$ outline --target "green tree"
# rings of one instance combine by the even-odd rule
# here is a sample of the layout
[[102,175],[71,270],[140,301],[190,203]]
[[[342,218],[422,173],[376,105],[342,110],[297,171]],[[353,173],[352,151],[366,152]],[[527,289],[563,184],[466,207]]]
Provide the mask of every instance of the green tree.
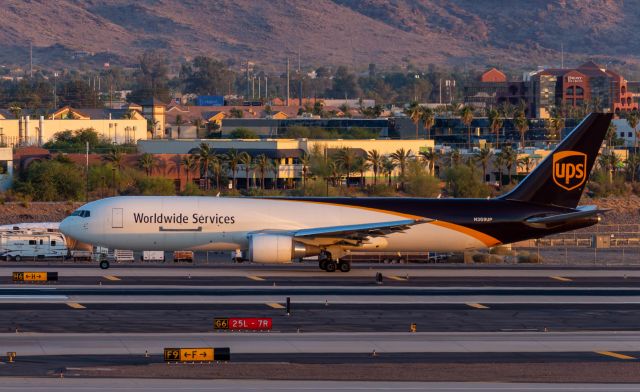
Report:
[[427,140],[431,140],[431,128],[434,126],[435,122],[435,113],[429,108],[424,108],[421,112],[420,114],[420,118],[422,121],[425,129],[427,133]]
[[232,108],[229,110],[229,114],[231,118],[243,118],[244,116],[244,111],[238,108]]
[[390,155],[391,160],[400,168],[400,185],[403,190],[404,188],[405,170],[408,162],[413,156],[411,149],[407,150],[400,148]]
[[422,115],[423,111],[421,106],[417,102],[413,102],[405,112],[409,117],[415,126],[415,138],[418,139],[419,137],[419,124],[422,119]]
[[474,118],[474,113],[472,107],[468,106],[465,106],[461,109],[460,114],[460,118],[462,123],[466,126],[468,131],[467,134],[468,138],[467,143],[467,147],[470,151],[471,149],[471,124]]
[[38,161],[31,163],[28,167],[13,184],[14,191],[28,195],[37,201],[69,201],[82,200],[84,197],[85,183],[83,169],[62,157],[57,157],[49,161]]
[[360,185],[362,189],[364,189],[366,185],[365,173],[371,168],[371,164],[367,161],[366,157],[360,156],[356,158],[354,165],[354,171],[358,172],[360,175]]
[[396,164],[392,158],[385,156],[383,160],[383,168],[384,172],[387,177],[388,186],[391,187],[392,185],[392,174],[396,167],[397,167]]
[[250,172],[252,168],[252,165],[253,161],[251,155],[246,152],[242,152],[241,154],[240,152],[240,158],[239,162],[243,165],[245,173],[245,177],[246,181],[245,188],[248,191],[250,187]]
[[152,174],[153,170],[157,165],[157,162],[152,154],[148,153],[143,153],[140,157],[138,161],[139,167],[143,169],[145,172],[148,177]]
[[[261,154],[255,157],[255,165],[258,172],[260,176],[260,185],[262,190],[266,189],[265,188],[265,177],[267,172],[272,169],[273,166],[271,161],[265,154]],[[303,181],[304,179],[304,171],[303,169]]]
[[198,161],[196,156],[192,155],[186,155],[181,157],[181,162],[182,166],[184,166],[186,174],[186,183],[190,185],[190,175],[198,166]]
[[547,127],[549,131],[549,140],[559,140],[561,130],[565,128],[565,122],[563,117],[556,116],[549,119],[547,123]]
[[458,198],[483,198],[489,196],[489,189],[484,183],[483,185],[484,179],[480,180],[469,165],[459,165],[445,169],[445,178],[447,191],[450,196]]
[[258,137],[255,132],[245,128],[237,128],[230,132],[229,137],[233,139],[258,139]]
[[489,147],[485,145],[485,146],[474,154],[474,158],[476,162],[480,163],[482,168],[483,182],[486,182],[486,174],[488,165],[491,160],[493,156],[493,152]]
[[307,181],[309,177],[310,173],[311,157],[309,154],[305,153],[300,157],[300,163],[302,167],[302,171],[303,191],[307,192],[306,191],[306,189]]
[[241,153],[234,149],[230,149],[226,155],[228,164],[232,174],[232,188],[236,190],[236,181],[238,166],[241,160]]
[[514,119],[515,126],[518,131],[520,135],[521,147],[523,150],[525,147],[525,137],[527,132],[529,128],[529,120],[525,117],[524,112],[519,111]]
[[378,150],[374,149],[367,152],[367,159],[370,164],[374,174],[373,183],[375,187],[377,184],[378,174],[382,171],[384,162],[384,157],[380,154]]
[[640,121],[640,116],[638,112],[638,111],[633,110],[635,111],[633,111],[627,115],[627,121],[630,127],[633,129],[634,133],[634,148],[637,153],[638,147],[638,141],[640,137],[640,133],[637,131],[637,127]]
[[210,182],[209,175],[211,163],[216,159],[216,153],[211,148],[209,144],[203,141],[196,152],[196,158],[200,166],[200,178],[205,178],[205,189],[210,189]]
[[335,154],[333,158],[336,164],[346,175],[346,182],[348,188],[350,180],[350,175],[354,170],[355,164],[357,157],[356,153],[352,148],[345,147],[338,150]]
[[429,170],[429,174],[433,176],[434,174],[435,176],[435,164],[439,157],[438,153],[434,150],[434,149],[430,148],[424,151],[420,151],[419,154],[420,157]]
[[503,123],[500,112],[492,108],[489,112],[488,117],[490,125],[491,132],[496,134],[496,148],[499,148],[499,141],[500,131],[502,127]]

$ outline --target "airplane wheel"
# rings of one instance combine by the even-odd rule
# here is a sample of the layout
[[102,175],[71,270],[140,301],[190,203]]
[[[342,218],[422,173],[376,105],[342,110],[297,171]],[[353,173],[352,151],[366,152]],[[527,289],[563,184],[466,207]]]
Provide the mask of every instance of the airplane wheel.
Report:
[[326,267],[326,271],[329,272],[335,272],[337,268],[337,264],[335,261],[331,260],[327,262]]
[[326,270],[327,268],[327,264],[329,261],[330,260],[324,259],[319,261],[319,268],[322,270]]
[[103,269],[108,269],[110,265],[108,261],[104,260],[100,262],[100,268]]
[[351,270],[351,266],[350,263],[351,262],[343,261],[339,263],[338,266],[341,272],[348,272]]

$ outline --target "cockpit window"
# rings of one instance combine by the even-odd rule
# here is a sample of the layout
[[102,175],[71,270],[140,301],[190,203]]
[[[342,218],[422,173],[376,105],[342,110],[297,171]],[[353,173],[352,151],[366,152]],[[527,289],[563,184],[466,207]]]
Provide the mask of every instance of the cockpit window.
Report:
[[78,216],[83,218],[87,218],[90,217],[90,211],[88,210],[76,210],[70,215],[73,216]]

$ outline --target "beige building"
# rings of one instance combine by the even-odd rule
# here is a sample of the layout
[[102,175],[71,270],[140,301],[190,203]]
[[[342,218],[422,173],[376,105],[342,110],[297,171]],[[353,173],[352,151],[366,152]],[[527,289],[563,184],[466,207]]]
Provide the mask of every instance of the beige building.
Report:
[[22,116],[17,119],[0,119],[0,142],[8,146],[31,145],[42,145],[53,138],[56,133],[67,130],[94,129],[100,136],[112,141],[117,144],[128,143],[134,143],[138,140],[143,140],[147,138],[147,121],[143,118],[132,119],[114,118],[99,119],[88,117],[83,118],[67,117],[63,119],[48,119],[43,116],[35,118],[28,116]]
[[[298,179],[302,177],[302,166],[299,161],[302,156],[316,149],[323,151],[327,150],[331,152],[343,148],[353,148],[357,154],[363,155],[372,150],[377,150],[382,155],[388,155],[401,148],[411,150],[413,154],[434,148],[434,140],[359,140],[325,139],[319,140],[297,139],[228,139],[152,140],[139,140],[138,147],[139,153],[164,154],[175,154],[179,155],[194,153],[199,149],[199,145],[204,142],[209,144],[212,150],[218,153],[225,153],[231,150],[245,151],[254,157],[261,154],[265,155],[278,163],[278,179]],[[244,168],[238,169],[237,178],[244,178]],[[372,176],[374,172],[370,172],[365,176]]]

